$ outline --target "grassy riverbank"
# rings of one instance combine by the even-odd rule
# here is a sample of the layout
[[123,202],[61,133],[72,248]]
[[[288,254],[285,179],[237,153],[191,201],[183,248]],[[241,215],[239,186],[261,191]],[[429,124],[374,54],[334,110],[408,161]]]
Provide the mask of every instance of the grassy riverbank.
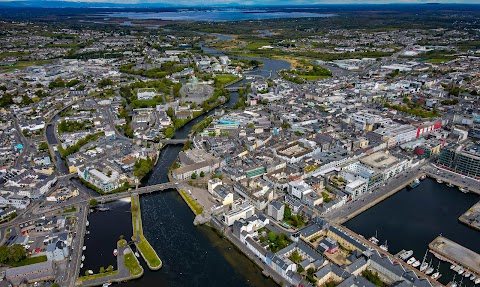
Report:
[[203,208],[190,196],[189,196],[187,192],[183,190],[180,190],[179,192],[181,196],[190,208],[194,213],[196,215],[198,215],[202,213],[203,212]]
[[140,205],[138,197],[132,196],[131,199],[132,224],[133,228],[133,234],[132,238],[135,242],[136,247],[144,259],[151,270],[159,270],[162,266],[162,262],[156,252],[145,237],[144,238],[142,223]]

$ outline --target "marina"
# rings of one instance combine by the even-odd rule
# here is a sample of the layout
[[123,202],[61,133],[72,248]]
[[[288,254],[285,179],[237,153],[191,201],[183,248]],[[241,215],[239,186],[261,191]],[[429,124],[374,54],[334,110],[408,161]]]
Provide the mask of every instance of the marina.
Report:
[[[405,188],[353,218],[344,224],[349,229],[368,238],[377,233],[379,243],[388,240],[388,251],[409,265],[420,267],[429,243],[440,234],[451,239],[475,252],[480,252],[480,233],[458,222],[458,216],[480,200],[478,196],[472,193],[466,194],[459,192],[458,188],[449,187],[444,184],[440,184],[428,177],[413,191],[409,191]],[[424,272],[433,267],[433,273],[429,276],[446,286],[452,280],[455,274],[460,280],[458,273],[450,269],[450,264],[435,257],[428,252],[426,257],[427,267]],[[463,286],[474,286],[474,281],[463,276]]]
[[446,261],[452,263],[455,267],[453,270],[457,272],[460,275],[465,274],[464,278],[465,277],[470,277],[472,273],[476,274],[480,274],[480,256],[479,254],[452,241],[442,236],[439,236],[429,244],[429,248],[434,255],[441,260]]

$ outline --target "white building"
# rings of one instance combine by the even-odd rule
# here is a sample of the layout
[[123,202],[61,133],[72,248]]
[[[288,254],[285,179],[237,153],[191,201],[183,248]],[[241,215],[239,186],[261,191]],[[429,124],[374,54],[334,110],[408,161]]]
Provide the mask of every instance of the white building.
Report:
[[234,203],[232,204],[232,208],[229,212],[225,213],[223,217],[224,221],[225,224],[229,226],[233,225],[234,222],[241,219],[245,219],[250,217],[251,216],[255,213],[255,209],[253,205],[248,202],[242,202],[238,204]]

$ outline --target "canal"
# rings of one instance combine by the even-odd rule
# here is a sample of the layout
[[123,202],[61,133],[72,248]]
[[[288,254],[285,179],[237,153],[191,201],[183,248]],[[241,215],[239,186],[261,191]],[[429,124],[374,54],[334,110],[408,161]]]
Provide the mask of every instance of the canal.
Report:
[[[478,195],[461,193],[457,188],[450,187],[427,178],[417,188],[410,190],[404,189],[387,199],[345,223],[346,227],[367,238],[374,236],[376,232],[381,243],[388,241],[389,252],[395,254],[403,249],[414,251],[414,257],[422,261],[429,243],[440,234],[480,254],[480,232],[470,228],[458,221],[458,217],[461,215],[480,199]],[[440,266],[440,273],[444,275],[438,280],[445,284],[452,280],[454,273],[449,269],[450,263],[442,262]],[[430,252],[427,256],[427,262],[431,261],[436,268],[439,262]],[[470,280],[463,279],[463,285],[474,286]],[[460,281],[460,276],[456,275],[456,281]]]

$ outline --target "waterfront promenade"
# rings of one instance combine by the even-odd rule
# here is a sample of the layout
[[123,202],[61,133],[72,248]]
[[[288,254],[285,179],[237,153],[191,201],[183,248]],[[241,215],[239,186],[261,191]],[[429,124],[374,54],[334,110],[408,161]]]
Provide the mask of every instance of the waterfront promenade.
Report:
[[474,179],[466,176],[461,175],[445,169],[440,168],[432,164],[428,164],[423,167],[423,171],[430,177],[434,179],[443,181],[444,183],[453,185],[456,187],[461,188],[480,195],[480,181]]
[[393,195],[407,186],[413,181],[426,174],[421,171],[421,167],[420,165],[402,175],[398,175],[398,176],[389,180],[387,184],[376,189],[369,193],[367,193],[356,199],[347,203],[343,206],[327,214],[326,219],[333,223],[340,224],[344,223]]

